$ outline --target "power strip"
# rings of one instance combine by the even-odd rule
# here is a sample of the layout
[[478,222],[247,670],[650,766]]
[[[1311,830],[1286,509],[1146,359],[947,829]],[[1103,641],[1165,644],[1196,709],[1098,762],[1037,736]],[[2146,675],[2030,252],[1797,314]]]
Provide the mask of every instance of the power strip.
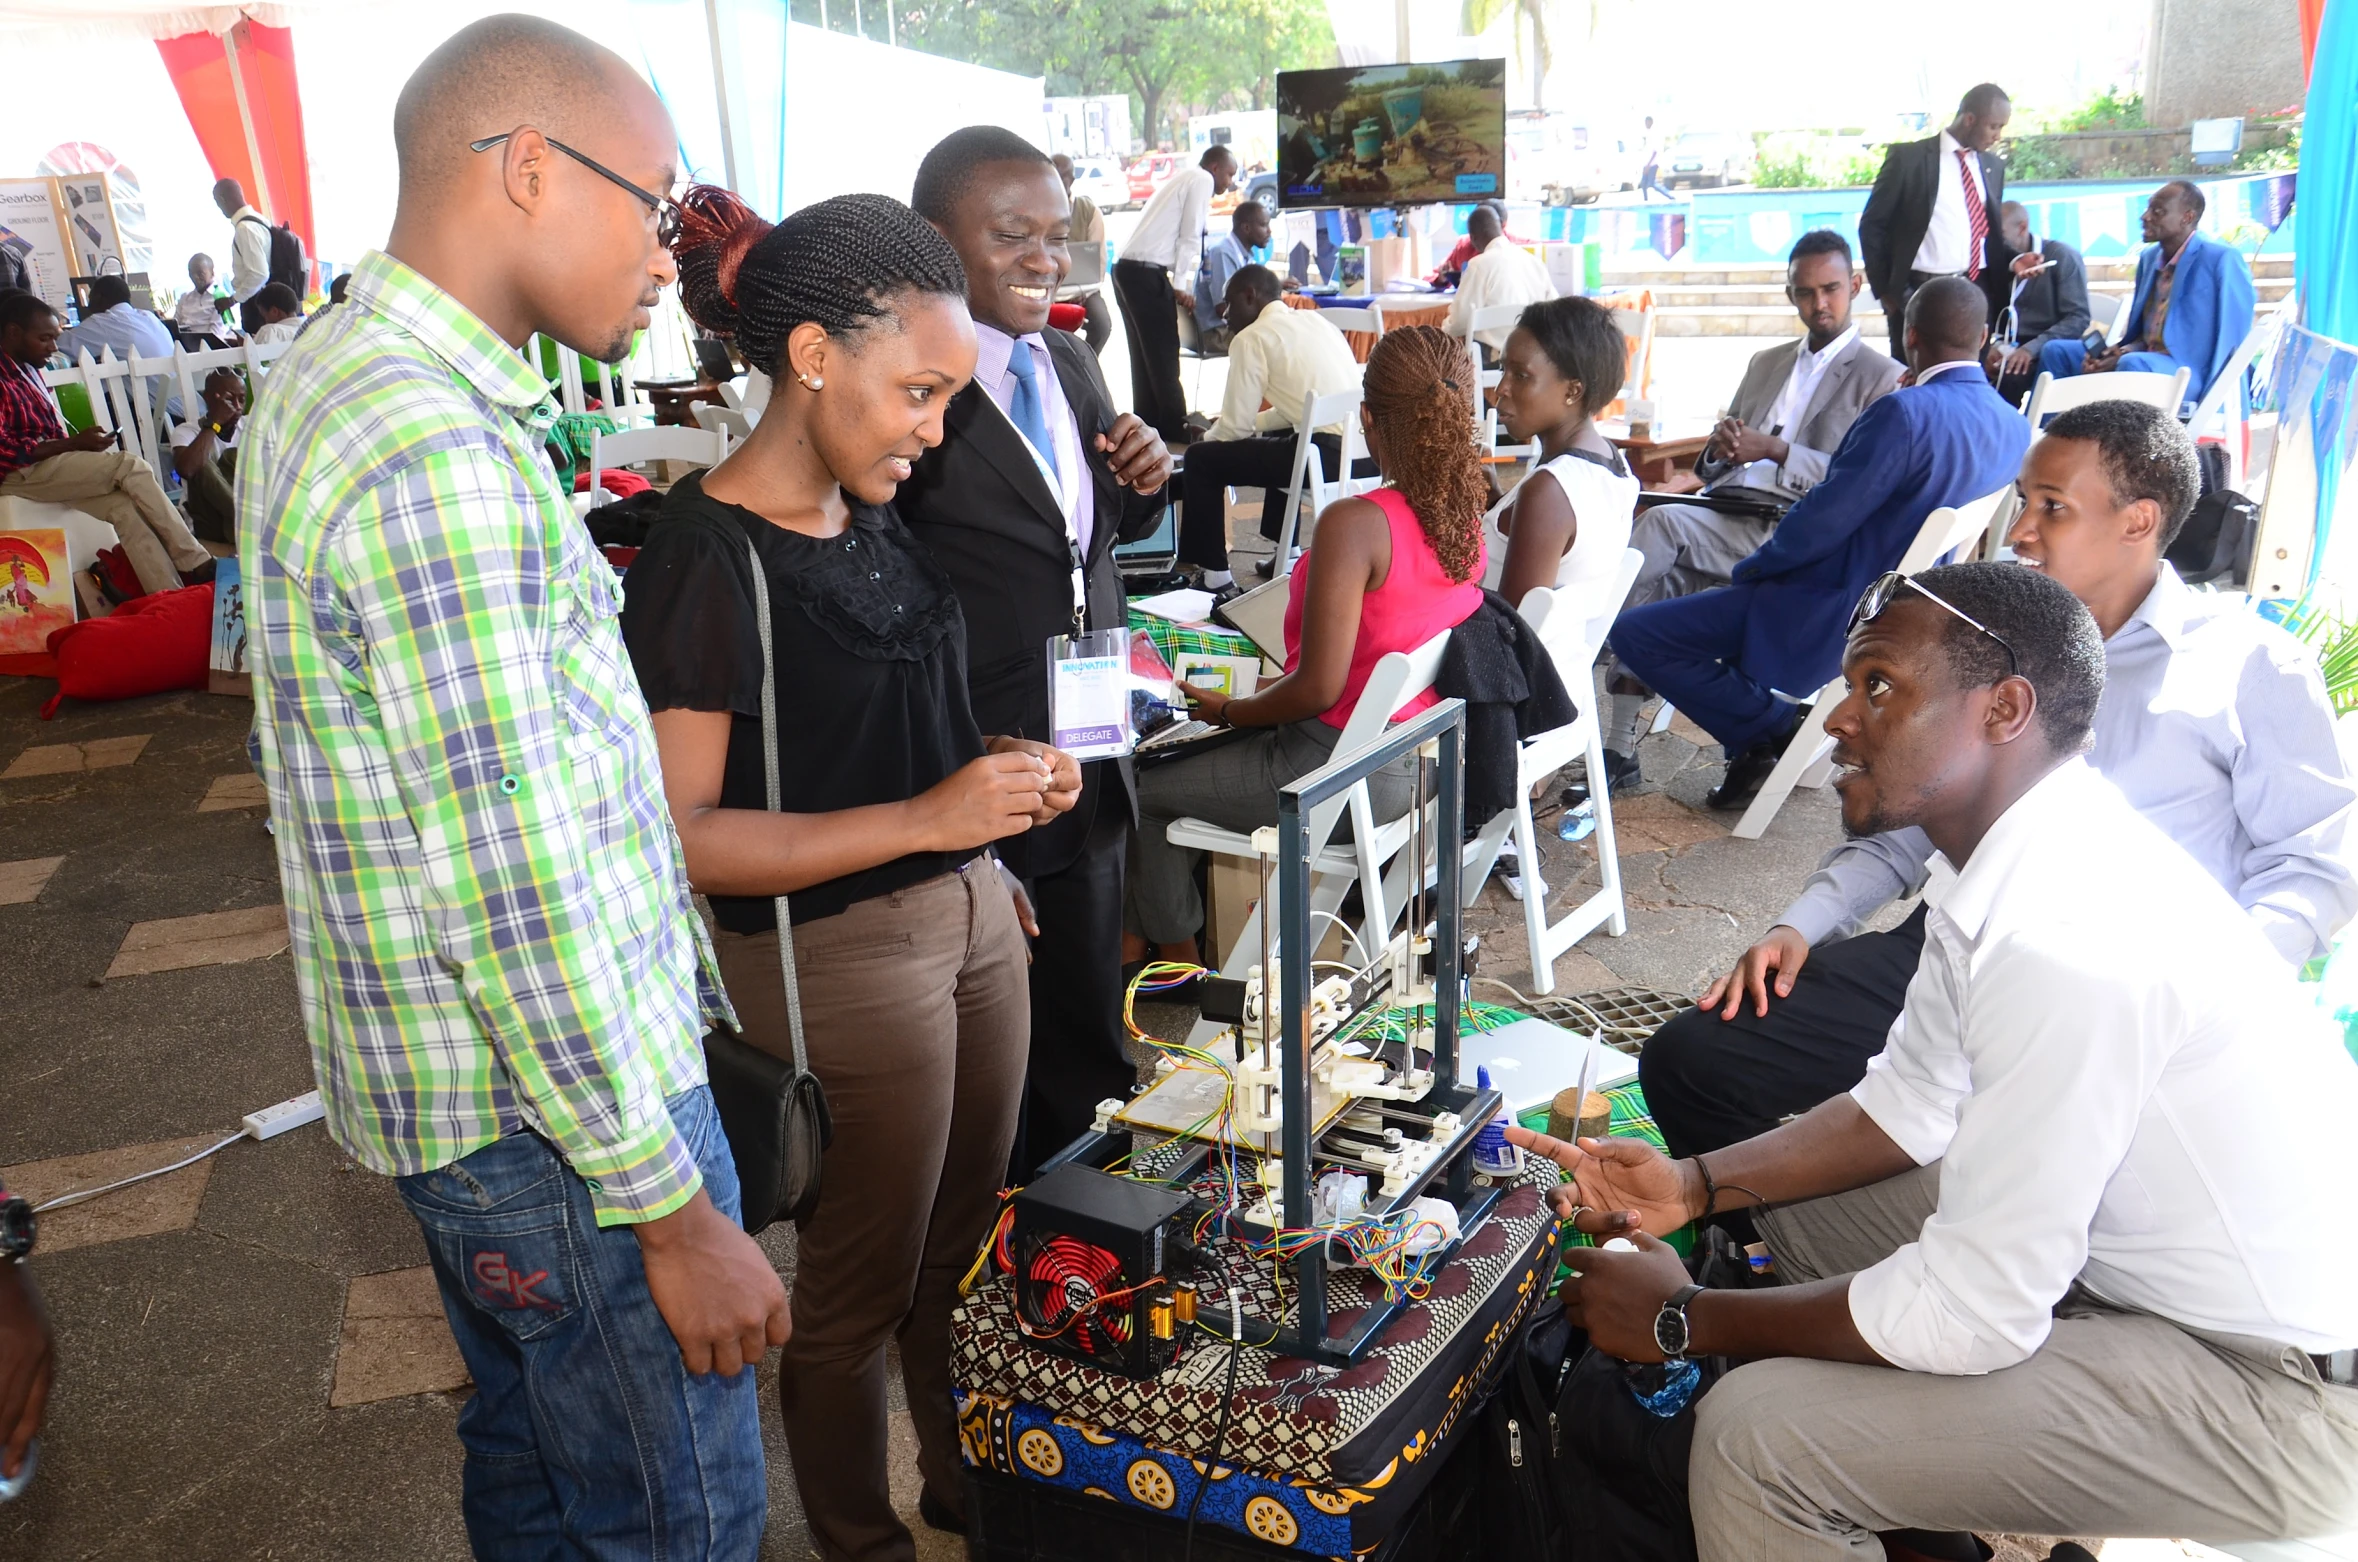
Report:
[[243,1119],[244,1132],[257,1141],[267,1140],[285,1132],[324,1119],[324,1108],[319,1091],[315,1089],[294,1098],[247,1114]]

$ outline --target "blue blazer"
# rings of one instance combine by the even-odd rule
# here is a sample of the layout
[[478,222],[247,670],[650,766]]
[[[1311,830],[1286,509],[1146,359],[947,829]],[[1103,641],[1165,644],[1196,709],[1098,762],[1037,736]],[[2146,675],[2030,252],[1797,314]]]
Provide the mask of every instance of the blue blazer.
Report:
[[1867,585],[1897,566],[1931,511],[1972,501],[2014,484],[2030,441],[2029,423],[1995,392],[1977,366],[1941,374],[1927,383],[1895,391],[1869,405],[1851,427],[1833,456],[1824,479],[1789,510],[1768,541],[1734,568],[1734,586],[1751,590],[1741,664],[1749,676],[1773,688],[1806,697],[1824,686],[1838,671],[1849,616]]
[[[2187,394],[2197,401],[2207,394],[2229,358],[2251,332],[2255,313],[2255,288],[2241,252],[2196,231],[2181,250],[2160,344],[2147,343],[2192,370]],[[2139,338],[2162,259],[2161,245],[2154,243],[2140,253],[2130,316],[2122,340]]]

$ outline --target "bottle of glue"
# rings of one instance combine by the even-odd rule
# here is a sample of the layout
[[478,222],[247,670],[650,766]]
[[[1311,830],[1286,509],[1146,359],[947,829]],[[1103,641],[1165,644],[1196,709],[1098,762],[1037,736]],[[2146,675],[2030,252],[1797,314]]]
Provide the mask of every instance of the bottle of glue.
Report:
[[[1473,1151],[1473,1170],[1480,1175],[1502,1178],[1518,1177],[1523,1169],[1523,1151],[1505,1138],[1505,1129],[1510,1119],[1503,1101],[1497,1112],[1478,1130]],[[1477,1068],[1477,1088],[1486,1091],[1493,1088],[1487,1065]]]

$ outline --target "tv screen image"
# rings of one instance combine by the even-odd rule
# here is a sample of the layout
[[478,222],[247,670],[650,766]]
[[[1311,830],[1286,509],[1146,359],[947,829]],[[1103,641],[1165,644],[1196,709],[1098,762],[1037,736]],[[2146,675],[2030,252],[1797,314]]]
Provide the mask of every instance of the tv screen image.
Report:
[[1444,63],[1340,68],[1277,73],[1276,84],[1280,204],[1289,207],[1341,206],[1382,207],[1481,200],[1503,194],[1506,180],[1504,59],[1478,59]]

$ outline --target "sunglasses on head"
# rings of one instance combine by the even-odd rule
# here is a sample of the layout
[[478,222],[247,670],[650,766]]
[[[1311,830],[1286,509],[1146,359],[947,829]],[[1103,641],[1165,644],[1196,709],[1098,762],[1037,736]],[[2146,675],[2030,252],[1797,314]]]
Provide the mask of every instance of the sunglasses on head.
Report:
[[[681,224],[680,208],[670,198],[647,190],[579,151],[543,133],[543,138],[548,144],[631,194],[649,206],[658,217],[657,240],[662,247],[669,249],[678,237]],[[507,132],[469,142],[469,150],[480,154],[510,139],[514,132]]]
[[2019,675],[2019,663],[2012,648],[2005,639],[1907,574],[1891,570],[1875,580],[1861,597],[1851,617],[1846,635],[1855,635],[1862,627],[1878,618],[1902,592],[1911,592],[1945,611],[1974,630],[1998,644],[2008,657],[2009,676]]

